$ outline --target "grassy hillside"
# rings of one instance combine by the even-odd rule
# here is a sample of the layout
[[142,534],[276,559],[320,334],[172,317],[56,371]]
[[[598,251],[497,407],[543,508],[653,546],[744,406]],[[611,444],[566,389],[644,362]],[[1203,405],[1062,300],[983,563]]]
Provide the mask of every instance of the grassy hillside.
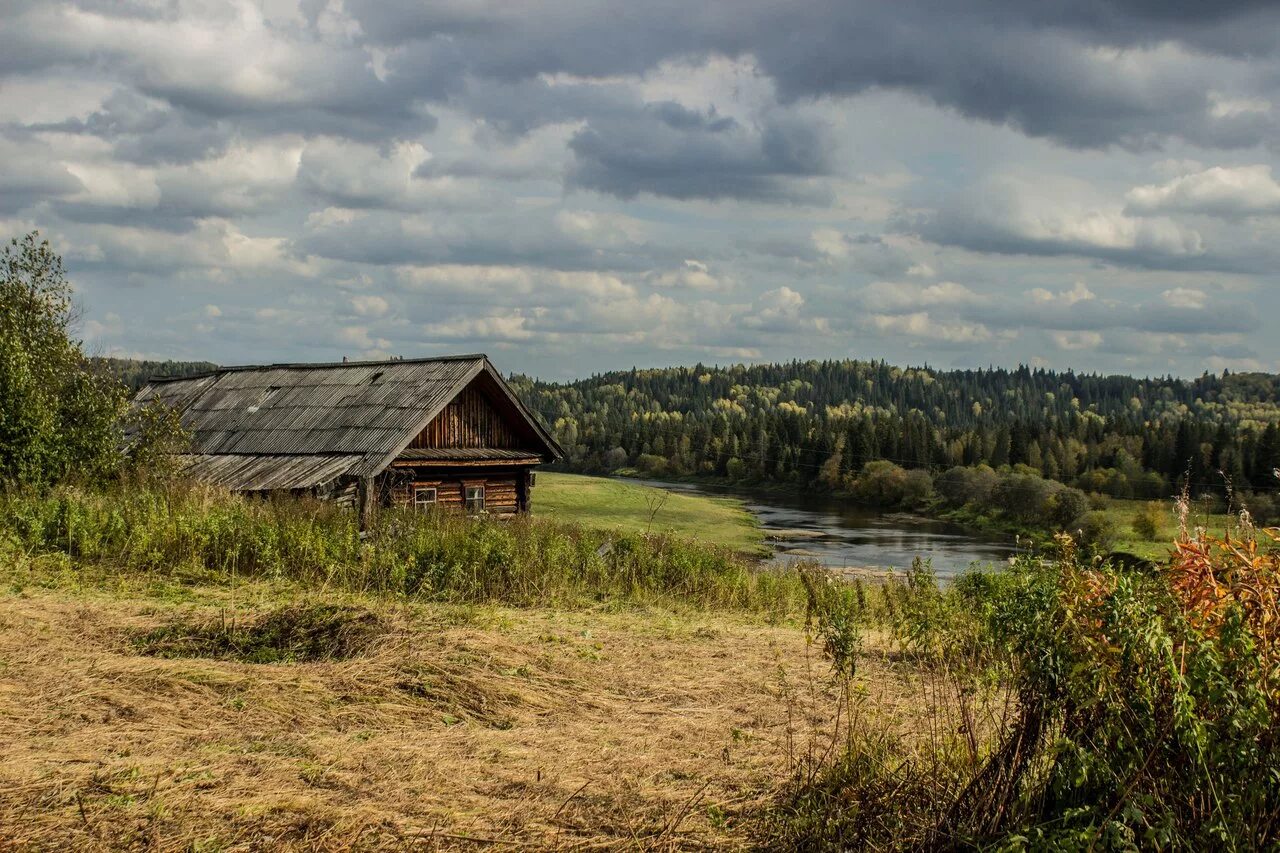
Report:
[[534,493],[534,513],[556,520],[601,529],[621,530],[630,533],[665,532],[749,553],[768,553],[759,527],[740,501],[725,497],[683,494],[614,479],[541,471]]

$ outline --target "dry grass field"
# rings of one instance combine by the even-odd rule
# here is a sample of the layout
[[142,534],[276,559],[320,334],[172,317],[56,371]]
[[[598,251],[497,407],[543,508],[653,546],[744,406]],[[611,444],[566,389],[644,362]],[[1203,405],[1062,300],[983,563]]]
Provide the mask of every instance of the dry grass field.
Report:
[[[643,849],[740,848],[750,843],[750,814],[785,780],[795,757],[828,741],[839,705],[826,687],[827,664],[797,626],[769,625],[758,618],[649,609],[565,611],[387,603],[358,598],[308,595],[269,584],[170,590],[124,582],[77,589],[14,585],[0,596],[0,847],[19,849],[128,849],[189,850],[426,848]],[[210,625],[247,624],[283,603],[338,604],[364,616],[362,634],[343,659],[250,664],[229,653],[207,658],[181,643]],[[872,653],[862,673],[875,707],[889,718],[900,717],[905,683]],[[163,627],[173,644],[147,645]]]

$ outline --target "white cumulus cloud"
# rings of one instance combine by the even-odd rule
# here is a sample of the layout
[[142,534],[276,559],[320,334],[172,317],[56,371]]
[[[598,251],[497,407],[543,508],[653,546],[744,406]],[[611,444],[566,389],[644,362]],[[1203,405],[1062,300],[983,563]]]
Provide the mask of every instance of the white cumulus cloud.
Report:
[[1142,213],[1182,212],[1228,217],[1280,213],[1280,183],[1273,178],[1269,164],[1233,167],[1215,167],[1179,176],[1165,183],[1134,187],[1126,196],[1129,210]]

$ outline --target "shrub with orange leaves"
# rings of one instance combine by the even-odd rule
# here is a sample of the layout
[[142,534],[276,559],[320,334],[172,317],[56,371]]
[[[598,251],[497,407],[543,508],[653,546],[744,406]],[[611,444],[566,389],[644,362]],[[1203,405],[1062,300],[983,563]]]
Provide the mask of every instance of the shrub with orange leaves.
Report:
[[1080,558],[1070,541],[1060,541],[1059,561],[1043,574],[1030,573],[994,606],[993,629],[1015,654],[1021,714],[962,803],[969,813],[986,802],[978,795],[994,790],[1003,794],[988,811],[1000,816],[999,826],[990,825],[974,841],[993,842],[1011,832],[1032,848],[1085,849],[1280,849],[1280,531],[1259,531],[1246,524],[1219,540],[1200,532],[1180,537],[1169,565],[1154,572]]
[[1246,524],[1234,537],[1229,533],[1220,539],[1203,533],[1182,536],[1176,544],[1173,558],[1165,570],[1168,582],[1190,623],[1206,635],[1217,636],[1230,619],[1239,614],[1255,642],[1258,653],[1273,664],[1280,664],[1280,529],[1256,530]]
[[945,591],[934,590],[913,618],[937,649],[978,647],[982,653],[948,658],[957,667],[969,664],[986,669],[966,674],[1009,685],[1018,692],[1015,707],[982,750],[983,759],[955,789],[937,785],[922,767],[888,762],[879,753],[851,752],[859,761],[836,764],[807,802],[831,803],[837,816],[818,815],[813,826],[862,827],[862,818],[905,789],[928,792],[916,801],[900,801],[903,825],[925,826],[921,849],[1184,850],[1280,850],[1280,531],[1256,531],[1244,518],[1239,530],[1220,539],[1182,533],[1169,565],[1156,570],[1082,556],[1071,537],[1060,537],[1055,560],[1023,556],[1005,572],[961,578]]

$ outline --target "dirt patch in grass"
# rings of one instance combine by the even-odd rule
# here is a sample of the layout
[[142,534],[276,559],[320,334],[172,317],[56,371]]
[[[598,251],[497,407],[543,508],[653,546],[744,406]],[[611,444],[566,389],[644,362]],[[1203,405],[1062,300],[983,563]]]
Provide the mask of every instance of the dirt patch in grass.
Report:
[[285,663],[349,659],[364,653],[389,631],[385,620],[370,611],[354,607],[330,604],[285,606],[248,622],[229,618],[224,611],[215,619],[198,622],[178,621],[132,634],[132,643],[140,654],[163,658],[209,658],[257,663]]

